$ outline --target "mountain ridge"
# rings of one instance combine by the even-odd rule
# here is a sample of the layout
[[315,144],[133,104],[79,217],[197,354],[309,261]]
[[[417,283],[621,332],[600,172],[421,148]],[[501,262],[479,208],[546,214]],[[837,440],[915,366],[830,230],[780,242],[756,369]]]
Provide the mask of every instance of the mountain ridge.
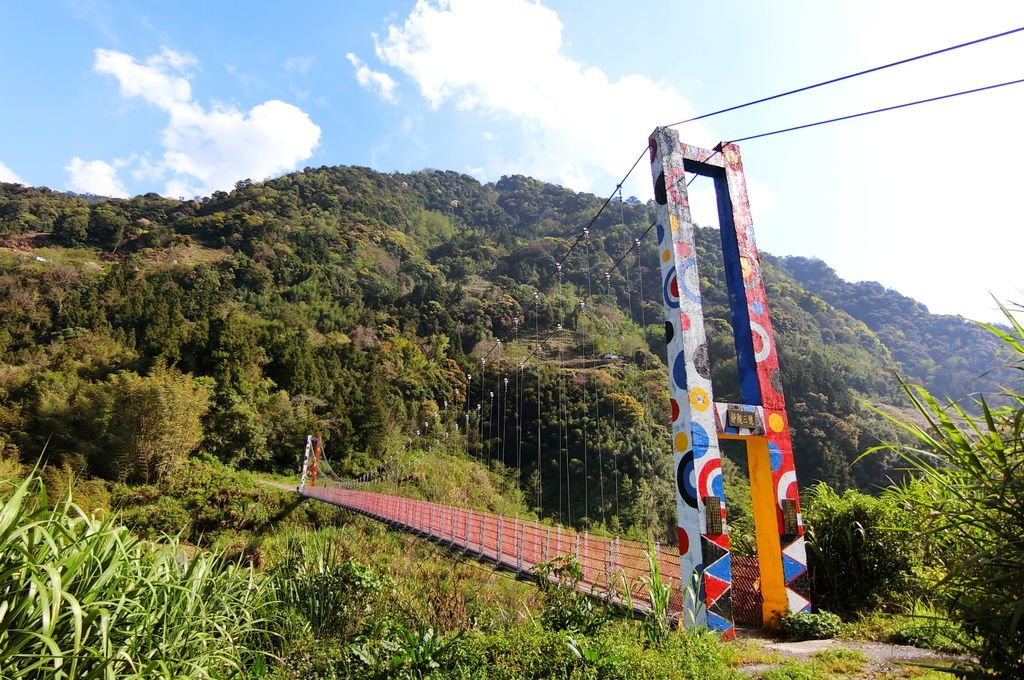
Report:
[[[42,449],[90,474],[118,477],[127,474],[121,461],[139,453],[114,428],[115,388],[155,381],[168,390],[179,384],[175,370],[201,385],[189,393],[201,423],[200,450],[244,468],[283,470],[294,466],[295,444],[311,431],[323,431],[345,472],[365,472],[408,439],[423,438],[514,469],[529,499],[539,487],[542,506],[566,514],[559,486],[568,469],[572,482],[566,496],[597,498],[609,478],[623,491],[623,508],[598,505],[573,521],[670,526],[672,476],[666,450],[668,411],[663,345],[661,283],[652,239],[628,251],[653,218],[651,205],[615,201],[593,222],[603,199],[514,174],[489,184],[450,170],[384,174],[362,167],[317,167],[259,183],[245,181],[196,202],[150,195],[94,201],[47,190],[0,184],[0,240],[0,283],[0,385],[8,404],[0,407],[0,445],[23,458]],[[890,294],[841,282],[829,268],[761,253],[802,482],[875,489],[898,470],[881,454],[851,465],[866,448],[897,436],[891,424],[865,404],[901,404],[895,365],[907,379],[939,379],[952,391],[965,371],[941,372],[923,360],[991,366],[992,357],[963,354],[984,345],[980,327],[953,328]],[[738,400],[720,245],[713,230],[698,228],[701,285],[717,401]],[[501,412],[503,378],[510,378],[522,416]],[[628,432],[604,420],[613,411],[628,419]],[[526,448],[544,455],[523,460],[511,451]],[[607,352],[627,358],[610,364],[594,361]],[[725,452],[742,469],[742,454]],[[588,223],[589,236],[572,248]]]

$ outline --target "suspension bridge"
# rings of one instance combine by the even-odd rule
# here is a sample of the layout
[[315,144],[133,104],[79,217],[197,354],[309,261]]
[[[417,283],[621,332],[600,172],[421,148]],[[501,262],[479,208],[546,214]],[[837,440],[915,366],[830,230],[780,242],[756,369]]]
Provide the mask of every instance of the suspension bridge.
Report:
[[[595,275],[590,230],[615,196],[610,197],[557,261],[549,294],[561,302],[546,334],[541,332],[540,291],[536,292],[533,337],[519,341],[525,318],[516,314],[504,343],[500,336],[486,352],[479,350],[479,374],[468,373],[441,409],[415,433],[464,437],[466,454],[473,452],[488,465],[516,460],[516,485],[525,492],[523,480],[525,365],[536,363],[535,426],[536,465],[533,475],[538,516],[544,516],[545,460],[556,461],[558,510],[547,516],[573,525],[573,476],[577,484],[575,519],[586,527],[598,516],[606,524],[613,495],[618,516],[622,458],[668,458],[657,450],[671,449],[677,520],[673,547],[655,546],[540,522],[358,489],[371,479],[340,481],[333,487],[316,486],[322,468],[331,473],[320,438],[309,438],[298,491],[305,496],[358,512],[522,575],[531,573],[538,564],[560,557],[574,558],[583,573],[579,587],[589,593],[645,612],[653,608],[648,587],[658,576],[672,591],[669,608],[691,626],[706,627],[733,637],[736,623],[773,625],[781,616],[810,610],[809,584],[797,482],[781,377],[738,145],[724,142],[709,150],[682,143],[674,129],[657,127],[630,172],[649,154],[656,219],[625,248],[621,256],[599,277]],[[657,260],[663,307],[672,439],[651,451],[622,450],[621,441],[596,445],[600,406],[595,363],[622,358],[614,352],[599,355],[593,333],[599,321],[594,302],[615,303],[609,290],[613,273],[625,281],[630,318],[634,318],[626,258],[636,252],[640,323],[647,341],[640,240],[656,229],[657,243],[647,251]],[[698,265],[697,237],[688,197],[688,186],[698,175],[711,178],[717,198],[724,276],[730,306],[740,403],[715,403]],[[756,556],[740,558],[731,554],[719,441],[742,440],[747,454]],[[541,354],[557,353],[557,388],[543,407]],[[565,335],[578,336],[576,363],[570,371],[563,353]],[[571,388],[581,395],[582,413],[570,420],[564,393]],[[574,285],[562,285],[575,252],[579,266]],[[555,435],[557,452],[544,452],[544,425]],[[615,399],[610,400],[613,440],[617,435]],[[594,293],[594,278],[605,284],[605,296]],[[515,357],[503,354],[509,342],[521,351]],[[514,417],[508,417],[510,375]],[[555,424],[542,415],[555,409]],[[606,471],[613,490],[606,489]]]
[[[304,496],[362,514],[401,530],[409,531],[465,556],[487,562],[521,577],[532,577],[537,564],[563,558],[575,560],[583,574],[577,586],[586,593],[642,614],[650,613],[652,608],[649,585],[655,579],[649,559],[657,559],[660,582],[672,593],[667,612],[674,617],[682,616],[686,598],[697,599],[699,587],[681,582],[679,553],[676,548],[615,537],[601,536],[545,523],[408,498],[330,486],[306,487],[299,492]],[[754,557],[735,557],[732,561],[733,594],[732,603],[735,620],[740,624],[761,626],[763,601],[757,586],[758,567]]]

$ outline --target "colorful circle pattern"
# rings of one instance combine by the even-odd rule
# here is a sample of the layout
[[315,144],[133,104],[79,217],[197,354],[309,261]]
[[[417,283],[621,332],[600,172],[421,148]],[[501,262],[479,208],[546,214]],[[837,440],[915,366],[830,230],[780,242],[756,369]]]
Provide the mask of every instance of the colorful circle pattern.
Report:
[[688,452],[680,458],[677,468],[676,473],[677,488],[680,496],[685,503],[692,508],[697,509],[697,493],[694,476],[694,456],[692,452]]

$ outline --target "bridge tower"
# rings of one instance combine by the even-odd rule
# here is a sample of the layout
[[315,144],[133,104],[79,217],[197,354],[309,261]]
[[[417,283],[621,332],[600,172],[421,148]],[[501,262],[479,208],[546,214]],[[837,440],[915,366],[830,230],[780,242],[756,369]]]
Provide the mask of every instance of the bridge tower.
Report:
[[[657,127],[648,139],[657,213],[658,246],[664,304],[676,485],[677,526],[682,583],[700,582],[698,602],[686,601],[686,620],[733,636],[732,571],[719,446],[719,439],[740,439],[746,441],[759,568],[763,623],[771,625],[784,614],[810,610],[809,582],[796,476],[778,361],[756,246],[739,147],[724,142],[710,151],[681,143],[675,130]],[[712,177],[716,193],[726,280],[729,295],[742,404],[714,403],[708,349],[705,336],[694,231],[684,172]]]

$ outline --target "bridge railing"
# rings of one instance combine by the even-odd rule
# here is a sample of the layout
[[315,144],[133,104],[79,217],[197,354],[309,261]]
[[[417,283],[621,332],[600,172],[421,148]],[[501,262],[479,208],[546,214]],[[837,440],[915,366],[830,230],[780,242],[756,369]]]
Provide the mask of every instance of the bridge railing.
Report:
[[[638,541],[602,536],[491,513],[413,499],[350,489],[326,487],[306,487],[301,490],[303,495],[336,505],[420,534],[436,542],[495,563],[501,567],[522,574],[531,574],[536,564],[564,556],[574,557],[581,567],[583,577],[579,585],[585,592],[623,604],[630,604],[638,611],[648,611],[651,604],[645,581],[651,579],[647,545]],[[682,591],[680,587],[679,554],[670,547],[655,547],[662,582],[671,588],[670,612],[676,614],[682,610]]]

